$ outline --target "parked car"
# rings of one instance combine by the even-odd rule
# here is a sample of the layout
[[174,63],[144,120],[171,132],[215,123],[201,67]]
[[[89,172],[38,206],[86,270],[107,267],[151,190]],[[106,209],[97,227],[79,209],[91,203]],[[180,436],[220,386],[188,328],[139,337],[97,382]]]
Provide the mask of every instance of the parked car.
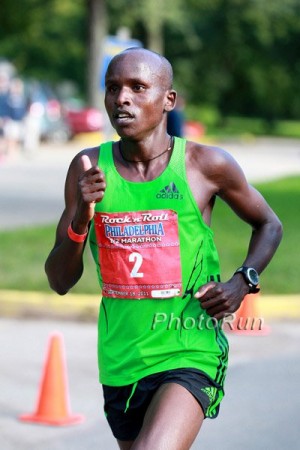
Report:
[[71,136],[74,136],[80,133],[95,132],[103,130],[104,124],[104,120],[102,112],[95,108],[84,106],[82,102],[74,101],[70,101],[64,105],[64,116],[69,128]]

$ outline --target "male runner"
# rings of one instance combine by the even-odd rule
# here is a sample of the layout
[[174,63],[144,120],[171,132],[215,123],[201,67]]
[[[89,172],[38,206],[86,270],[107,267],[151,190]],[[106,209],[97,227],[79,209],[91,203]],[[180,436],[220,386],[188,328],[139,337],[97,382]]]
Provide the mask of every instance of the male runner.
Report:
[[[99,315],[99,371],[104,393],[106,417],[121,449],[176,450],[189,449],[198,433],[205,417],[216,417],[224,392],[223,388],[227,364],[228,345],[218,320],[237,310],[246,294],[258,291],[258,276],[270,261],[280,241],[282,233],[281,223],[261,195],[248,184],[242,171],[233,158],[223,150],[198,144],[169,136],[166,131],[167,115],[175,106],[176,93],[172,88],[172,67],[165,58],[148,50],[133,48],[124,51],[112,59],[106,74],[105,106],[111,122],[121,140],[82,151],[72,161],[67,176],[65,190],[65,208],[58,224],[55,245],[46,262],[46,271],[52,288],[62,296],[79,281],[83,271],[82,258],[88,232],[103,295]],[[253,229],[245,259],[229,280],[221,282],[218,257],[210,227],[211,216],[216,195],[221,198]],[[199,316],[214,319],[215,327],[198,327]]]

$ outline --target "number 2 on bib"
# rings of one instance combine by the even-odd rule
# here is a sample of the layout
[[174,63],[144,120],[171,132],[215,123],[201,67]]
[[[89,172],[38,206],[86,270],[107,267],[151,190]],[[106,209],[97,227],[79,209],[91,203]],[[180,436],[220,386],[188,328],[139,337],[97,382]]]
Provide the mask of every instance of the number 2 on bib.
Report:
[[144,274],[143,272],[139,272],[139,270],[141,267],[143,260],[143,259],[140,253],[136,252],[134,252],[129,255],[129,260],[130,262],[134,262],[134,265],[130,273],[130,277],[133,278],[141,278],[145,275]]

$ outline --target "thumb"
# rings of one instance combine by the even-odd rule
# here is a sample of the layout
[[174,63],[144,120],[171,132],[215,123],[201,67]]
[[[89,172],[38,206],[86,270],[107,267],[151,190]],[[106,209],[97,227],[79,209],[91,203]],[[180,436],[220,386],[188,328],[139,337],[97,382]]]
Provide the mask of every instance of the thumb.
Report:
[[90,159],[88,155],[82,155],[80,159],[81,159],[81,164],[83,171],[84,172],[85,172],[92,168],[92,164]]
[[215,287],[215,284],[209,283],[208,284],[202,285],[198,290],[194,296],[194,297],[199,299],[200,298],[204,296],[207,292]]

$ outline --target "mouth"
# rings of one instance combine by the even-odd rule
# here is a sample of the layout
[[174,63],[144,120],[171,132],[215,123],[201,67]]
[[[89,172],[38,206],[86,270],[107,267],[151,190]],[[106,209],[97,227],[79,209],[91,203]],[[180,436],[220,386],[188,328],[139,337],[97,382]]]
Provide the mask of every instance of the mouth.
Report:
[[127,111],[118,111],[114,113],[113,116],[114,121],[120,124],[130,122],[134,119],[134,115],[130,113]]

